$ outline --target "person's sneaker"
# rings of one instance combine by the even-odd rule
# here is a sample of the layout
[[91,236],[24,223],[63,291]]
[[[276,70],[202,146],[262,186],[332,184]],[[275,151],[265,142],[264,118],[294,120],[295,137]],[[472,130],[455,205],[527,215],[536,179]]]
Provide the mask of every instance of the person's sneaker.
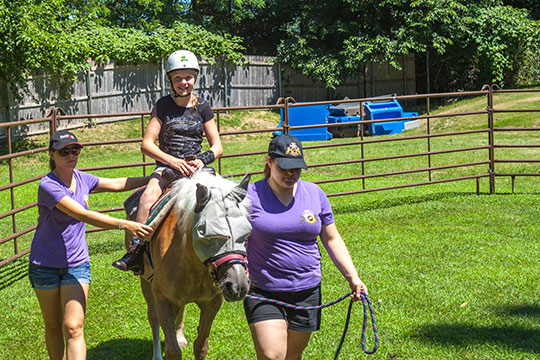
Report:
[[121,259],[116,261],[112,263],[112,266],[120,270],[125,271],[129,271],[140,272],[140,264],[142,260],[142,256],[145,250],[146,246],[144,242],[140,241],[140,242],[131,245],[127,252]]

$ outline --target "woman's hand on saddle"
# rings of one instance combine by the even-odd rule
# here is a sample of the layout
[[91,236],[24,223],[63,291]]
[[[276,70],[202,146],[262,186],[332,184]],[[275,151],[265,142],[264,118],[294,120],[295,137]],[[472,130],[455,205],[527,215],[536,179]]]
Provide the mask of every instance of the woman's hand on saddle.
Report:
[[198,169],[191,164],[194,161],[187,161],[183,159],[177,158],[175,158],[169,162],[169,166],[174,169],[180,172],[182,175],[186,176],[190,176]]
[[351,281],[350,286],[350,287],[353,292],[351,295],[352,300],[355,301],[361,300],[361,292],[365,293],[366,295],[368,292],[368,290],[365,284],[359,279],[355,280],[357,281]]
[[146,239],[153,231],[151,227],[141,223],[134,221],[127,220],[126,219],[124,227],[123,225],[124,230],[128,231],[130,234],[142,240]]

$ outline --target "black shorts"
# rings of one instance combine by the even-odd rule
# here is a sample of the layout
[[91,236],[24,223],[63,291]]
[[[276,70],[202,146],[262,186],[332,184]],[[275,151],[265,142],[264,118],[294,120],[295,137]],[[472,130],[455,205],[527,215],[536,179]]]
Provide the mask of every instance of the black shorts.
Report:
[[[288,322],[289,329],[301,332],[312,332],[320,329],[321,317],[321,309],[317,310],[295,310],[280,305],[247,298],[244,301],[244,308],[247,320],[249,324],[262,321],[276,319],[282,319]],[[262,290],[254,287],[250,289],[249,294],[255,296],[282,301],[291,304],[299,306],[317,306],[321,304],[321,290],[320,285],[313,288],[296,292],[274,292]]]

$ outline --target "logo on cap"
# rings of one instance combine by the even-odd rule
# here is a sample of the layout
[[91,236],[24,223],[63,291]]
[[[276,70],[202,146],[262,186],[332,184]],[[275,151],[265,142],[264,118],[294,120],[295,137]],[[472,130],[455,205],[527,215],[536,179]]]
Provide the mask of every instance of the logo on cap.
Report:
[[293,142],[289,144],[286,151],[286,155],[297,156],[302,156],[300,149],[296,143]]
[[189,60],[185,57],[187,56],[181,56],[180,61],[183,62],[187,61]]

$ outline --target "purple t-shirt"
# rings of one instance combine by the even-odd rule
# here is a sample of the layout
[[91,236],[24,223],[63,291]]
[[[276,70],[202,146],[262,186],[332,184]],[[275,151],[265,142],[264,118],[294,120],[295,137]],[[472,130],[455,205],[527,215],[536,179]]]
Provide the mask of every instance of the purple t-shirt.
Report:
[[308,182],[299,180],[293,201],[287,206],[280,202],[272,190],[266,178],[248,186],[248,196],[251,202],[250,218],[253,229],[247,243],[247,253],[251,281],[255,287],[269,291],[298,291],[307,289],[317,286],[321,281],[320,253],[317,238],[321,232],[322,226],[334,223],[334,219],[332,209],[327,197],[318,185]]
[[40,181],[38,192],[38,225],[32,242],[30,254],[30,262],[37,265],[55,268],[64,268],[76,266],[89,261],[88,249],[85,237],[85,223],[78,220],[66,214],[55,207],[61,199],[67,196],[75,200],[85,208],[89,210],[88,201],[88,195],[99,183],[99,178],[90,174],[74,170],[74,175],[76,182],[76,189],[74,193],[66,185],[51,172]]

